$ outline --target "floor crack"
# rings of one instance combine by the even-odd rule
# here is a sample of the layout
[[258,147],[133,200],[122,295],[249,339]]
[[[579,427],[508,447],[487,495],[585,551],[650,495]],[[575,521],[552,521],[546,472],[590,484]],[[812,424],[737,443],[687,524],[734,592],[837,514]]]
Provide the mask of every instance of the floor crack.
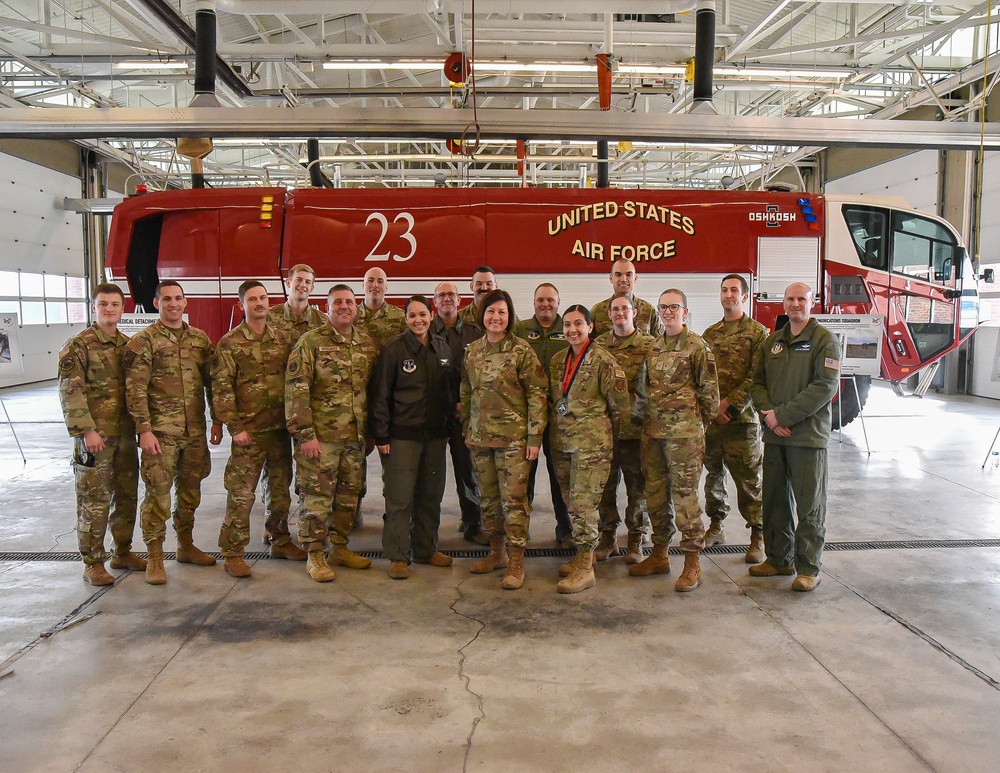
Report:
[[455,606],[466,599],[461,588],[462,582],[456,586],[457,597],[449,607],[453,613],[479,625],[474,635],[461,647],[457,651],[459,655],[458,674],[464,685],[466,691],[476,699],[478,714],[474,719],[466,740],[466,745],[463,763],[463,773],[467,770],[469,759],[471,753],[474,735],[480,722],[485,719],[484,700],[482,695],[471,689],[471,678],[465,673],[466,649],[475,643],[486,626],[485,622],[473,616],[460,611]]

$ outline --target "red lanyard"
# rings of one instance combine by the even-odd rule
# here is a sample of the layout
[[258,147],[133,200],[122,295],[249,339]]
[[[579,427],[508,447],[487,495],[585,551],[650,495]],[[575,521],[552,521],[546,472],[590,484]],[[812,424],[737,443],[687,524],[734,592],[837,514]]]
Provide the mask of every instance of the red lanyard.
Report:
[[585,345],[578,358],[574,362],[572,348],[568,348],[567,358],[561,385],[563,398],[567,398],[578,371],[589,348],[592,341],[588,340]]

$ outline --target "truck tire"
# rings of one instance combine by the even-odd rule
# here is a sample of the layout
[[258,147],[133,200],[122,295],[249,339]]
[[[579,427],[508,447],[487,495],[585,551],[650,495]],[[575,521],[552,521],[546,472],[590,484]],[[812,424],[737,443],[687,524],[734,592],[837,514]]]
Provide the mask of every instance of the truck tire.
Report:
[[848,424],[860,415],[869,395],[871,384],[871,378],[863,376],[855,376],[857,387],[857,395],[850,379],[844,378],[840,379],[840,387],[833,400],[832,413],[832,429],[836,430]]

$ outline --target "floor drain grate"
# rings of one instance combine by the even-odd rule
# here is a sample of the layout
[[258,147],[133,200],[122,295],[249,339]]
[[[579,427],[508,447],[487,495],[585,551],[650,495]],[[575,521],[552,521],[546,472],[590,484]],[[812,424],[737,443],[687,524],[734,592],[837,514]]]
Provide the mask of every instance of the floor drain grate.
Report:
[[[972,539],[968,540],[921,540],[899,541],[837,542],[826,543],[825,550],[838,552],[843,551],[892,550],[991,548],[1000,548],[1000,539]],[[79,552],[0,552],[0,562],[23,562],[28,561],[71,562],[80,560]],[[573,549],[553,548],[528,548],[525,556],[537,558],[552,557],[572,557]],[[704,549],[707,555],[735,555],[745,553],[746,545],[717,545]],[[440,552],[457,559],[480,558],[488,555],[488,549],[476,549],[444,550]],[[250,560],[270,559],[269,552],[246,552],[245,559]],[[383,558],[382,551],[358,551],[358,555],[377,560]],[[676,555],[683,554],[679,547],[671,547],[670,553]],[[175,553],[165,551],[164,558],[170,560],[175,559]],[[220,560],[220,553],[208,553]],[[648,555],[649,549],[644,547],[643,553]],[[145,556],[145,552],[135,554]]]

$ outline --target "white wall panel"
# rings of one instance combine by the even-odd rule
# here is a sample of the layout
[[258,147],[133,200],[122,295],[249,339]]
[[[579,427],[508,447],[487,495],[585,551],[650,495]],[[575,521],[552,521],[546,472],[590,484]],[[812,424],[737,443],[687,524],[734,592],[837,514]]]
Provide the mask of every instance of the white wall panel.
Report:
[[915,209],[937,215],[939,194],[938,173],[938,151],[928,150],[913,153],[827,183],[825,193],[836,194],[898,196],[903,198]]
[[[62,210],[64,197],[80,198],[82,185],[77,178],[48,169],[10,155],[0,154],[0,270],[16,270],[78,276],[85,275],[84,241],[80,215]],[[0,386],[8,386],[55,378],[58,352],[67,339],[83,328],[80,324],[24,325],[18,330],[24,370],[21,375],[0,380]]]

